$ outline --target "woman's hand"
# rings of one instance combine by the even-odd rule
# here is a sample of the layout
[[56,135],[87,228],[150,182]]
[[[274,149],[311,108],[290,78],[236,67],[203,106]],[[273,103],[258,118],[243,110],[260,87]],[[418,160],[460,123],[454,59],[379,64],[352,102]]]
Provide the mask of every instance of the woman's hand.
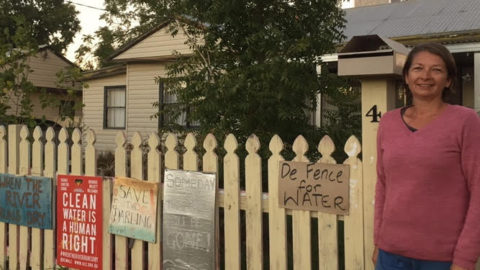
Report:
[[[375,246],[372,256],[372,261],[375,266],[377,261],[378,255],[378,248],[379,247]],[[453,269],[453,268],[450,270],[461,270],[461,268],[457,269]]]
[[465,268],[461,267],[457,265],[452,265],[450,269],[451,270],[468,270]]

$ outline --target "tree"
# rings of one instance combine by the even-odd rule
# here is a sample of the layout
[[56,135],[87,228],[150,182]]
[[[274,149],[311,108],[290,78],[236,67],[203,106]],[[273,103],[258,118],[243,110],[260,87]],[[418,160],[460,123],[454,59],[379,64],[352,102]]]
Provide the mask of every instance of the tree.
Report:
[[320,56],[335,51],[335,47],[343,38],[342,31],[344,23],[343,12],[337,6],[336,1],[292,1],[276,0],[254,1],[200,1],[187,0],[168,2],[168,17],[172,21],[171,28],[173,34],[182,31],[189,37],[188,43],[193,52],[192,57],[178,57],[176,62],[168,67],[168,78],[159,78],[179,100],[179,107],[175,112],[188,111],[188,120],[199,123],[201,133],[212,132],[222,138],[225,134],[233,133],[243,142],[252,132],[263,139],[268,139],[274,134],[278,134],[286,141],[291,141],[299,134],[309,137],[313,136],[317,130],[309,123],[309,112],[315,108],[317,93],[335,90],[335,85],[330,84],[326,74],[317,74],[316,67],[321,65]]
[[[355,102],[355,91],[337,91],[337,89],[348,89],[348,82],[331,74],[325,66],[319,75],[315,68],[321,64],[320,56],[334,51],[343,38],[342,31],[344,23],[343,12],[334,0],[311,1],[268,0],[262,1],[226,1],[210,0],[204,1],[182,0],[107,0],[104,18],[109,26],[98,30],[95,37],[87,37],[87,40],[99,39],[99,44],[93,51],[100,66],[109,65],[108,56],[116,49],[161,23],[169,21],[172,34],[184,31],[189,37],[188,43],[194,54],[188,58],[178,54],[178,60],[170,65],[168,77],[158,79],[171,94],[176,94],[179,102],[177,106],[159,107],[158,117],[162,115],[167,119],[173,119],[188,111],[188,122],[199,126],[199,133],[213,132],[220,138],[231,132],[240,138],[241,144],[252,132],[264,140],[276,132],[287,142],[291,142],[299,133],[316,143],[322,134],[327,130],[335,133],[334,139],[344,140],[344,134],[360,133],[353,130],[343,131],[330,125],[359,119],[357,113],[351,110],[360,107]],[[332,102],[340,106],[339,110],[329,113],[327,117],[340,117],[321,130],[310,125],[308,112],[315,107],[318,93],[330,95]],[[164,129],[172,131],[182,131],[183,127],[172,122]],[[346,112],[337,102],[348,101]],[[356,130],[356,125],[346,125]]]
[[104,67],[112,64],[109,60],[109,56],[113,54],[115,50],[131,41],[166,20],[166,10],[168,8],[164,1],[152,0],[105,0],[105,12],[100,18],[107,23],[107,27],[101,27],[96,31],[94,35],[87,35],[83,37],[83,43],[76,52],[77,63],[85,69],[92,69]]
[[36,54],[42,46],[46,46],[60,54],[72,40],[76,32],[80,30],[79,21],[76,17],[77,12],[72,4],[66,3],[62,0],[36,0],[20,1],[0,0],[0,90],[0,123],[23,122],[32,120],[32,106],[30,98],[31,92],[39,90],[27,79],[30,69],[26,61],[28,57]]

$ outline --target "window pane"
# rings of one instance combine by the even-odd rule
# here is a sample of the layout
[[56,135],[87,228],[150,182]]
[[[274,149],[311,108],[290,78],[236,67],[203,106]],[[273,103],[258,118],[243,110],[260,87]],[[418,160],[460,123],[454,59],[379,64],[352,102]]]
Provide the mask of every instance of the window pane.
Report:
[[175,103],[177,102],[177,98],[175,94],[166,92],[164,92],[164,104],[168,104]]
[[107,127],[112,128],[123,128],[125,125],[125,109],[123,108],[110,108],[107,112]]
[[114,89],[109,89],[107,95],[107,106],[112,107],[124,107],[125,105],[125,89],[123,88],[112,88]]

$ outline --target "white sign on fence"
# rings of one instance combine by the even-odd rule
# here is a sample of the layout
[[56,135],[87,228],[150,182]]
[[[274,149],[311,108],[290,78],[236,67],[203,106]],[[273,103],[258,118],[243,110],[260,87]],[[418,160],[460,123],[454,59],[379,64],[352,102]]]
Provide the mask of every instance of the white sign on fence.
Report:
[[215,205],[216,183],[216,175],[198,172],[183,171],[177,170],[165,170],[164,187],[163,237],[163,249],[164,253],[163,262],[164,269],[189,269],[206,270],[215,269]]

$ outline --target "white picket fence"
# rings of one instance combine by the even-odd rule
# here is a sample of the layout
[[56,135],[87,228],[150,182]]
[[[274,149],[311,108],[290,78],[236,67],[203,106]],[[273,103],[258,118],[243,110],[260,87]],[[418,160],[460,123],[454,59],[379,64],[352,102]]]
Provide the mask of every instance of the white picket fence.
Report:
[[[223,215],[223,223],[217,222],[217,233],[224,232],[223,237],[217,236],[217,246],[222,251],[217,251],[217,269],[265,269],[268,264],[270,269],[280,270],[292,268],[298,270],[310,269],[317,264],[318,269],[339,269],[339,245],[344,247],[343,263],[346,270],[365,269],[374,269],[370,259],[373,241],[363,235],[372,235],[364,226],[364,212],[362,162],[358,157],[362,146],[354,136],[350,137],[343,148],[349,157],[342,163],[350,165],[350,216],[342,216],[299,210],[287,210],[278,206],[278,162],[284,159],[281,154],[284,144],[278,135],[270,139],[269,148],[272,154],[268,160],[268,179],[262,179],[262,161],[257,152],[261,146],[258,138],[253,134],[246,142],[247,155],[244,161],[245,179],[240,179],[240,157],[234,152],[239,146],[234,135],[228,135],[223,146],[227,154],[221,160],[215,152],[217,141],[213,135],[208,135],[202,143],[205,153],[201,156],[194,151],[197,143],[194,134],[188,134],[183,143],[186,150],[183,154],[177,153],[178,138],[173,134],[168,134],[164,143],[165,153],[159,152],[161,140],[157,134],[151,134],[148,139],[135,133],[129,142],[122,131],[116,135],[115,166],[115,175],[160,182],[164,168],[219,173],[219,165],[223,162],[223,175],[217,178],[223,179],[223,188],[217,192],[217,205]],[[97,169],[94,131],[89,131],[83,136],[85,148],[82,150],[82,135],[79,129],[73,130],[70,147],[67,129],[60,130],[57,144],[54,130],[50,127],[44,135],[39,127],[35,128],[30,140],[29,130],[24,126],[13,125],[8,127],[8,139],[6,127],[0,126],[0,173],[54,177],[58,174],[67,174],[95,176]],[[12,269],[52,269],[56,268],[55,253],[57,242],[54,230],[43,230],[10,224],[0,223],[0,267]],[[135,240],[131,248],[126,237],[108,234],[108,225],[110,206],[111,180],[103,180],[103,223],[103,269],[161,269],[162,256],[161,240],[154,244]],[[331,139],[327,135],[319,141],[318,150],[322,157],[318,162],[337,163],[330,155],[336,149]],[[309,161],[305,155],[309,145],[301,135],[293,142],[294,161]],[[338,223],[342,219],[344,225],[343,246],[338,243]],[[158,214],[157,239],[161,239],[161,209]],[[144,154],[142,143],[145,138],[148,146],[147,161],[143,160]],[[268,193],[262,191],[262,184],[268,180]],[[264,224],[264,214],[268,214],[268,224]],[[245,182],[245,190],[241,190],[240,181]],[[317,227],[312,228],[312,220],[316,220]],[[264,250],[264,242],[268,241],[268,250]],[[240,226],[244,217],[245,229]],[[312,232],[319,238],[313,239]],[[126,147],[128,143],[133,147]]]

